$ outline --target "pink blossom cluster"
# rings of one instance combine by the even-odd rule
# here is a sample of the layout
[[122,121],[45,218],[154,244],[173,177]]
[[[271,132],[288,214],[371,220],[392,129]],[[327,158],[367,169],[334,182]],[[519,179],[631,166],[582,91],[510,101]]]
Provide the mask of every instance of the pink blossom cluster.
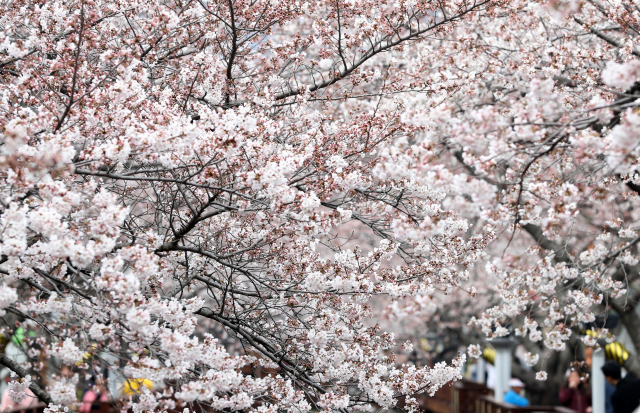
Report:
[[[638,295],[638,172],[640,119],[634,90],[638,69],[632,28],[640,16],[620,5],[556,0],[543,6],[527,1],[315,1],[272,0],[176,3],[101,0],[47,1],[20,0],[0,6],[0,259],[0,311],[17,325],[37,333],[24,339],[31,355],[26,365],[35,376],[52,368],[49,358],[88,375],[108,366],[114,380],[152,380],[154,387],[141,389],[122,406],[141,413],[206,403],[215,410],[286,411],[334,410],[349,411],[393,408],[400,397],[436,390],[459,376],[465,355],[427,368],[396,363],[397,336],[392,326],[409,319],[434,326],[468,322],[489,339],[515,334],[538,350],[524,357],[542,381],[546,376],[539,356],[566,350],[585,325],[614,310],[623,314]],[[75,378],[66,377],[42,391],[53,400],[52,413],[72,403]]]
[[23,378],[18,378],[16,374],[12,372],[12,380],[8,383],[7,388],[7,392],[10,398],[14,403],[19,404],[26,398],[29,397],[27,390],[31,383],[31,377],[27,376]]

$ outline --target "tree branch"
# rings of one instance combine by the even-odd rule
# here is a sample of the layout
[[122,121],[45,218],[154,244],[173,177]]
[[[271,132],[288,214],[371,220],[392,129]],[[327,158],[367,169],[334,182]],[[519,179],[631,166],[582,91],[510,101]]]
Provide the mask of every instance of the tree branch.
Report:
[[[16,373],[19,377],[23,378],[29,375],[28,371],[23,368],[17,363],[4,355],[0,355],[0,363],[12,371]],[[29,387],[30,389],[40,400],[48,405],[54,403],[50,396],[36,384],[32,382]]]

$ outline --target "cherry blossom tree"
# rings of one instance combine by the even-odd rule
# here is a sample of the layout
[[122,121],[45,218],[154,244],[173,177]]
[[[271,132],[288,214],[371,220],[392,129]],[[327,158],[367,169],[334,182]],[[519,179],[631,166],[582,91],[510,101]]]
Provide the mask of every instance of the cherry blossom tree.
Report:
[[[524,359],[533,367],[533,372],[515,371],[533,390],[559,386],[572,362],[580,360],[583,346],[598,348],[614,339],[611,330],[594,328],[600,338],[583,334],[585,329],[599,317],[617,314],[635,349],[640,349],[640,322],[637,305],[639,296],[637,215],[640,187],[636,168],[638,152],[637,134],[638,52],[634,45],[638,32],[639,7],[636,1],[584,1],[514,2],[491,13],[475,13],[449,35],[448,53],[415,52],[405,62],[424,77],[428,67],[442,68],[435,76],[446,77],[450,91],[434,109],[428,99],[415,94],[406,117],[425,127],[425,134],[407,143],[405,152],[400,155],[406,164],[420,164],[424,173],[437,188],[448,194],[442,205],[473,223],[467,233],[479,233],[488,225],[497,236],[486,251],[490,258],[472,273],[466,289],[476,288],[480,295],[477,302],[454,294],[428,303],[417,296],[394,308],[395,316],[423,315],[428,319],[463,321],[468,318],[490,338],[516,333],[530,352]],[[639,359],[633,355],[623,362],[628,371],[640,374]],[[534,376],[541,380],[551,378],[552,384],[536,383]],[[487,307],[478,315],[478,306]]]
[[[19,376],[9,390],[16,401],[29,389],[55,411],[72,402],[77,378],[54,371],[66,365],[89,374],[108,366],[111,378],[154,381],[124,405],[139,413],[201,403],[217,410],[362,410],[393,407],[399,397],[435,390],[459,376],[465,356],[431,367],[400,366],[394,361],[398,346],[389,324],[404,318],[468,322],[491,339],[516,332],[530,351],[526,358],[540,380],[556,356],[575,361],[578,343],[598,347],[598,339],[579,336],[585,324],[616,311],[640,350],[637,211],[639,191],[636,94],[640,63],[634,41],[639,29],[640,9],[631,1],[413,0],[387,1],[219,0],[149,2],[7,0],[0,5],[1,261],[0,303],[5,337],[21,327],[38,333],[25,339],[26,364],[4,356],[0,362]],[[244,352],[232,354],[217,333],[222,329]],[[247,367],[278,372],[269,376],[243,374]],[[631,357],[626,368],[640,372],[638,360]],[[598,329],[602,338],[613,339],[609,331]]]
[[[446,194],[431,184],[419,166],[396,163],[403,150],[396,143],[413,139],[426,129],[406,118],[407,108],[401,93],[429,86],[407,83],[407,69],[394,60],[419,43],[437,45],[476,13],[489,13],[495,5],[492,1],[405,2],[293,1],[56,1],[9,0],[1,4],[1,205],[3,282],[0,292],[5,337],[20,327],[38,333],[24,340],[28,361],[21,364],[4,355],[0,362],[19,376],[9,388],[13,400],[22,400],[28,387],[54,412],[73,402],[78,377],[55,371],[65,365],[90,375],[108,366],[110,377],[154,382],[124,404],[135,412],[175,409],[186,403],[206,405],[215,410],[304,411],[315,409],[352,411],[394,406],[398,397],[431,391],[459,377],[465,355],[433,367],[395,366],[393,334],[380,330],[369,302],[378,295],[396,299],[458,289],[494,234],[491,228],[468,236],[469,222],[441,204]],[[211,332],[220,327],[247,350],[241,355],[230,354]],[[245,366],[277,370],[277,374],[260,378],[240,372]],[[346,246],[356,238],[368,239],[370,246]]]

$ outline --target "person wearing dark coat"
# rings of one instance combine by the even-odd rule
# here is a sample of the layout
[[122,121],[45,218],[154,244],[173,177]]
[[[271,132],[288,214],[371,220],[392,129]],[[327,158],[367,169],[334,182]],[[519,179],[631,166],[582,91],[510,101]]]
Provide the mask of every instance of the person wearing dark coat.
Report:
[[606,381],[615,386],[616,388],[611,398],[611,402],[613,407],[614,413],[632,413],[640,404],[640,379],[637,379],[629,377],[621,378],[621,368],[619,364],[610,361],[604,364],[602,371],[605,377]]
[[591,413],[592,410],[591,405],[591,396],[586,386],[582,382],[580,373],[577,371],[571,371],[569,375],[567,385],[560,390],[559,397],[560,403],[564,406],[576,411],[579,413]]

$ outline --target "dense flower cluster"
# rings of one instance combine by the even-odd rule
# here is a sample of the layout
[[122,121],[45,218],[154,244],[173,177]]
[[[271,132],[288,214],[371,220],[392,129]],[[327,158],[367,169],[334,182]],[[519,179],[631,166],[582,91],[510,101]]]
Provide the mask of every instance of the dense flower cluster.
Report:
[[[610,305],[626,315],[625,298],[635,301],[640,181],[637,171],[639,121],[635,92],[640,67],[632,30],[640,16],[623,2],[452,0],[444,1],[230,1],[166,2],[102,0],[50,1],[18,0],[0,5],[0,244],[1,262],[0,311],[41,336],[29,339],[31,371],[44,371],[43,356],[91,373],[101,369],[110,355],[120,362],[109,370],[122,379],[151,379],[157,387],[141,390],[127,406],[140,413],[201,401],[216,410],[300,411],[392,408],[399,397],[436,389],[459,376],[464,357],[427,369],[395,365],[396,336],[381,326],[376,306],[383,304],[386,319],[469,320],[490,338],[516,333],[535,348],[560,351]],[[56,404],[71,403],[73,380],[64,379],[47,389]],[[220,327],[247,351],[237,356],[210,333]],[[247,366],[273,374],[258,378],[241,372]],[[528,353],[526,363],[542,369],[538,354]]]
[[[443,204],[447,194],[426,170],[414,163],[406,143],[427,130],[406,117],[403,99],[387,99],[404,88],[397,67],[381,53],[398,51],[404,43],[431,35],[444,38],[467,16],[492,8],[491,1],[469,4],[461,0],[442,3],[243,1],[189,3],[103,0],[37,2],[22,0],[0,5],[0,134],[1,262],[0,309],[39,336],[26,338],[30,370],[44,373],[47,358],[93,375],[116,357],[118,366],[110,365],[110,380],[151,380],[154,389],[144,387],[127,404],[135,413],[175,407],[175,403],[206,403],[215,410],[304,411],[315,409],[352,411],[394,406],[398,397],[436,389],[459,377],[464,356],[428,369],[395,365],[395,338],[373,320],[372,299],[379,297],[423,299],[441,289],[449,294],[463,284],[494,234],[491,227],[469,236],[470,222]],[[72,404],[76,378],[59,377],[45,389],[55,406]],[[218,326],[247,349],[244,355],[233,355],[211,333]],[[351,103],[333,97],[348,94],[383,94]],[[246,374],[246,366],[275,372],[262,378]]]
[[[452,45],[444,50],[429,44],[416,45],[415,52],[398,59],[400,64],[415,70],[415,82],[427,72],[446,77],[452,88],[442,92],[438,102],[417,94],[405,99],[407,118],[414,124],[425,125],[424,134],[404,146],[405,165],[420,164],[424,177],[436,177],[434,187],[448,195],[441,204],[472,224],[467,232],[475,234],[489,227],[497,236],[485,251],[490,259],[473,268],[459,292],[424,303],[418,296],[390,308],[391,316],[421,315],[430,325],[455,324],[467,319],[490,339],[515,334],[531,354],[523,361],[534,366],[533,373],[555,366],[548,360],[552,352],[569,352],[565,360],[579,360],[579,342],[597,348],[606,341],[583,335],[588,328],[596,329],[611,313],[617,313],[636,348],[640,348],[636,307],[640,293],[638,273],[638,207],[640,188],[638,177],[638,80],[640,64],[635,28],[640,18],[634,2],[517,1],[494,8],[495,14],[475,13],[465,24],[457,25],[450,37]],[[640,371],[638,359],[630,356],[624,367],[635,372]],[[568,364],[559,363],[556,381],[561,381]],[[611,338],[608,330],[599,328],[598,336]],[[544,380],[548,375],[540,371],[536,378]]]
[[12,380],[8,384],[7,389],[7,393],[12,401],[18,404],[22,402],[28,396],[27,391],[31,383],[31,377],[27,376],[23,378],[18,378],[16,374],[12,372]]

